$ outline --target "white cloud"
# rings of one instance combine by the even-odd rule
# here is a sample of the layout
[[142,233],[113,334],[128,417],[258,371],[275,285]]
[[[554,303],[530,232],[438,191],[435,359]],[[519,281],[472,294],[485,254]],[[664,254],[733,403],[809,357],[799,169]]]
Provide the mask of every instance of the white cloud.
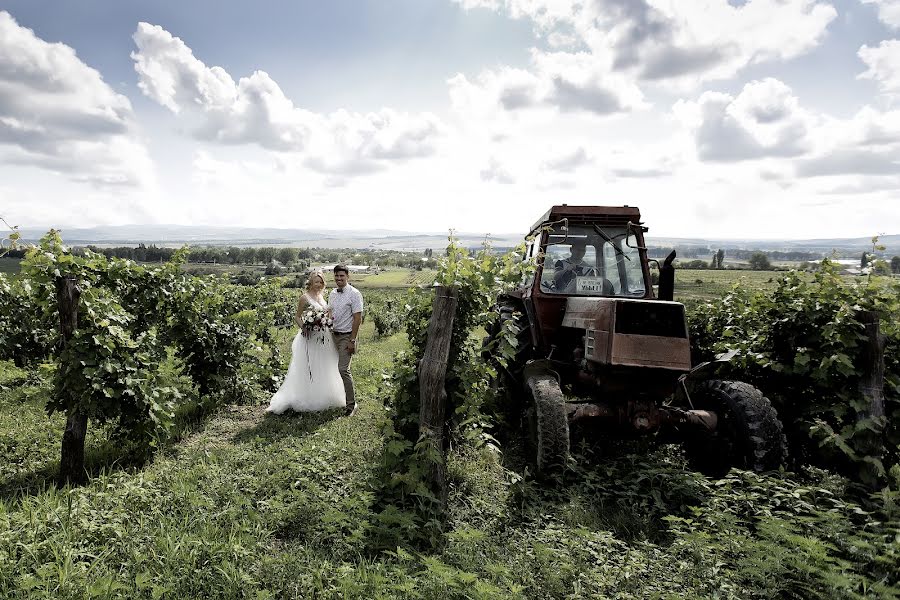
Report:
[[747,83],[737,97],[717,92],[704,92],[697,102],[679,101],[672,110],[693,133],[699,158],[704,161],[738,161],[774,157],[786,157],[799,156],[811,150],[810,130],[811,116],[800,108],[796,98],[785,84],[772,78]]
[[900,40],[883,40],[877,47],[862,46],[858,52],[860,59],[867,65],[868,69],[857,77],[865,79],[871,79],[877,82],[882,93],[891,98],[900,97]]
[[612,72],[588,53],[545,52],[533,49],[531,58],[532,70],[505,67],[482,71],[472,82],[461,73],[448,80],[452,104],[459,114],[492,116],[495,112],[553,108],[565,112],[581,112],[600,116],[632,111],[645,106],[642,92],[624,76]]
[[811,177],[841,175],[900,175],[900,156],[895,152],[882,151],[856,148],[841,148],[829,153],[820,155],[813,158],[798,161],[797,174],[802,177]]
[[692,2],[676,2],[672,0],[596,0],[580,3],[561,0],[455,0],[466,9],[480,7],[508,13],[512,18],[529,18],[534,22],[538,33],[551,40],[570,40],[574,35],[591,52],[595,62],[638,79],[656,82],[674,80],[680,84],[731,77],[748,65],[793,58],[810,50],[820,43],[837,12],[830,4],[816,0],[750,0],[735,6],[726,0],[707,0]]
[[49,43],[37,37],[32,30],[20,26],[9,13],[0,10],[0,158],[8,165],[31,166],[60,173],[76,181],[90,183],[100,187],[134,187],[151,182],[152,167],[144,147],[135,137],[134,117],[129,99],[112,90],[97,71],[83,63],[72,48],[61,43]]
[[325,116],[296,106],[265,71],[257,71],[237,82],[221,67],[208,67],[194,56],[192,50],[181,40],[160,27],[141,22],[133,37],[139,51],[132,52],[141,90],[149,97],[191,123],[196,138],[221,144],[253,144],[271,151],[302,153],[306,167],[322,173],[344,176],[370,173],[384,168],[390,163],[434,154],[443,127],[438,118],[429,113],[408,114],[386,109],[364,114],[340,110]]
[[861,0],[863,4],[873,4],[876,6],[879,19],[887,25],[900,30],[900,0]]
[[504,184],[511,184],[515,183],[515,179],[503,166],[496,158],[492,157],[486,167],[480,171],[480,177],[482,181]]
[[559,154],[544,161],[543,166],[546,170],[561,172],[571,172],[581,167],[591,164],[593,160],[581,145],[573,150]]

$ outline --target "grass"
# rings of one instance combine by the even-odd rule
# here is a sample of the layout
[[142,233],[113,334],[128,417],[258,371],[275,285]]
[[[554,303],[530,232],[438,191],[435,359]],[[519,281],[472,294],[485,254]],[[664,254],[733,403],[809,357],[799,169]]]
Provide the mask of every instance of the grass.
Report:
[[707,301],[722,297],[736,284],[755,290],[774,290],[782,273],[771,271],[728,270],[703,270],[675,269],[675,300],[688,303],[700,301]]
[[[546,486],[524,477],[520,443],[512,439],[503,452],[455,446],[449,458],[450,500],[445,545],[428,553],[406,548],[375,552],[369,543],[379,465],[382,372],[390,367],[393,354],[407,346],[402,335],[375,340],[366,322],[360,352],[353,364],[361,410],[351,419],[334,412],[280,416],[266,415],[262,401],[226,407],[166,448],[141,468],[104,464],[85,487],[56,489],[40,477],[56,462],[62,418],[47,419],[42,407],[48,391],[39,379],[3,363],[0,372],[0,598],[649,598],[900,597],[896,584],[900,550],[896,520],[879,523],[846,497],[843,480],[821,472],[764,477],[738,471],[718,482],[687,471],[678,448],[646,449],[631,443],[584,449],[570,478]],[[95,453],[103,444],[99,429],[87,444]],[[277,341],[287,350],[292,331],[281,331]],[[9,487],[30,477],[45,484]]]
[[361,289],[386,288],[402,289],[420,285],[429,285],[433,282],[435,274],[434,270],[423,270],[419,271],[404,269],[384,270],[377,274],[353,274],[351,280],[353,284]]

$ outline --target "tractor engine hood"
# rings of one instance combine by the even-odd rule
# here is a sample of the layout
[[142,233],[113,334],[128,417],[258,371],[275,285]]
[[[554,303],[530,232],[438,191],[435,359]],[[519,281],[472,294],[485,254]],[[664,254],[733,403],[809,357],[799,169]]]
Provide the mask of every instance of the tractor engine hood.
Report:
[[684,306],[680,303],[667,301],[612,298],[569,297],[567,301],[562,326],[584,330],[584,357],[589,361],[603,365],[654,368],[687,372],[691,369],[690,348]]

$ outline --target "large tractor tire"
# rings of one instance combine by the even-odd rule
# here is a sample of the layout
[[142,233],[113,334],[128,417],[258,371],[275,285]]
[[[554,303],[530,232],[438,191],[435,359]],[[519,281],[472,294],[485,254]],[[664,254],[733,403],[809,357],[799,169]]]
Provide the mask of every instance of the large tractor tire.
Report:
[[570,446],[568,421],[564,399],[556,374],[551,371],[530,365],[524,370],[526,388],[530,401],[527,411],[530,438],[531,460],[536,472],[540,476],[552,475],[564,471],[568,459]]
[[787,447],[782,425],[772,404],[757,388],[743,382],[710,380],[699,384],[690,395],[694,408],[717,412],[718,422],[716,432],[709,434],[698,434],[685,442],[685,450],[688,461],[692,468],[710,477],[724,477],[732,467],[760,472],[778,469],[787,459]]

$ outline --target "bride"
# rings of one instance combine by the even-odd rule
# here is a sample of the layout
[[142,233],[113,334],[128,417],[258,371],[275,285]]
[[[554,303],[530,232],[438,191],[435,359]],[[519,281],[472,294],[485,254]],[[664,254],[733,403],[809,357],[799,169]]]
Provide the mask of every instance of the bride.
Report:
[[338,370],[338,355],[330,328],[308,329],[302,325],[302,314],[309,308],[328,310],[323,295],[325,282],[321,271],[313,271],[309,277],[305,293],[299,298],[295,320],[301,326],[292,343],[292,357],[286,377],[280,388],[272,398],[266,412],[280,414],[289,409],[300,412],[315,411],[346,406],[344,386]]

